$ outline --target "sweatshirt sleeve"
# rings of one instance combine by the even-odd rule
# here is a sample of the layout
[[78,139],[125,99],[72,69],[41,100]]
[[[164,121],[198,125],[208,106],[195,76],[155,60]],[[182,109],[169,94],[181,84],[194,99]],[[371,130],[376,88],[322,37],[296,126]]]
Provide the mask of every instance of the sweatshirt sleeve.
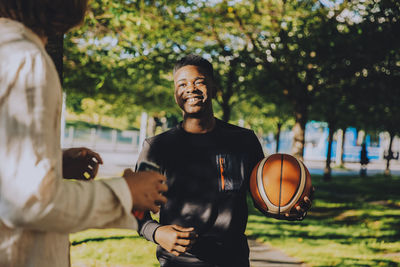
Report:
[[[138,220],[138,233],[142,236],[149,241],[156,243],[157,243],[154,239],[155,232],[161,225],[161,224],[154,220],[152,218],[149,212],[145,212],[143,218],[139,219]],[[143,162],[152,162],[150,155],[149,157],[150,145],[148,141],[149,140],[145,140],[141,151],[139,155],[137,163],[135,167],[136,172],[138,170],[138,166]]]
[[253,133],[254,145],[254,154],[255,158],[254,159],[253,166],[254,166],[265,157],[262,146],[257,136]]
[[129,189],[122,177],[90,182],[82,181],[71,181],[62,179],[61,165],[62,157],[60,141],[61,86],[54,66],[51,60],[45,52],[30,42],[19,41],[15,44],[0,47],[0,55],[2,59],[0,63],[0,220],[10,227],[66,233],[78,231],[89,228],[102,228],[109,227],[137,229],[137,221],[131,213],[132,201]]
[[152,219],[149,212],[147,212],[144,216],[144,218],[142,219],[138,219],[138,233],[142,236],[149,241],[154,242],[152,243],[157,243],[154,238],[155,233],[158,228],[163,225]]

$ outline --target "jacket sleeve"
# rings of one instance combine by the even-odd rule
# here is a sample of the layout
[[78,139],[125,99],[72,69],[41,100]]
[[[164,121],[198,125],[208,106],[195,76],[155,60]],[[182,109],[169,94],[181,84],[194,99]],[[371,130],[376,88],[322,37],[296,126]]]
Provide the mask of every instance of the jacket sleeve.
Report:
[[[247,186],[249,194],[251,197],[250,188],[250,176],[254,168],[257,164],[260,161],[264,158],[264,154],[261,143],[260,142],[257,136],[253,132],[251,137],[249,146],[250,150],[250,155],[251,155],[249,163],[249,169],[247,173],[248,173]],[[257,203],[256,203],[253,198],[253,206],[258,209],[262,214],[264,212],[258,207]]]
[[[251,164],[252,168],[254,168],[260,160],[261,161],[264,157],[264,153],[260,142],[257,136],[253,133],[252,136],[252,142],[251,146],[250,146],[252,150],[251,153],[253,156],[251,160]],[[250,174],[252,170],[251,168],[250,172]]]
[[[156,243],[157,243],[154,239],[155,231],[162,225],[156,221],[151,218],[150,212],[145,212],[147,213],[144,213],[142,218],[137,218],[138,222],[138,233],[142,236],[149,241]],[[143,162],[147,162],[154,163],[149,155],[150,147],[148,140],[144,140],[143,147],[139,155],[137,163],[134,170],[138,171],[138,166]]]
[[32,44],[28,43],[24,48],[24,42],[19,42],[16,46],[21,46],[8,56],[0,49],[2,61],[0,67],[0,220],[9,227],[66,233],[78,231],[89,228],[100,228],[111,227],[137,229],[137,221],[131,213],[132,201],[129,189],[123,177],[89,182],[63,180],[61,170],[62,154],[60,146],[60,130],[61,88],[54,65],[44,50],[32,49]]

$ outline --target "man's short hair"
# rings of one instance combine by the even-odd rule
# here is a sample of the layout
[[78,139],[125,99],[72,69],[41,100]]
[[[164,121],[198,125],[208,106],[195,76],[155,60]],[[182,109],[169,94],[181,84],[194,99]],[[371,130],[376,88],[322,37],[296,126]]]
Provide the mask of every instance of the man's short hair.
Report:
[[61,34],[66,32],[71,28],[82,22],[87,8],[87,4],[88,0],[0,0],[0,17],[9,18],[20,22],[41,36],[46,36],[54,34]]
[[203,58],[200,56],[192,54],[190,54],[185,56],[176,62],[173,71],[174,74],[181,68],[185,66],[191,65],[196,66],[206,75],[210,77],[213,81],[214,80],[213,67],[211,63],[207,60]]

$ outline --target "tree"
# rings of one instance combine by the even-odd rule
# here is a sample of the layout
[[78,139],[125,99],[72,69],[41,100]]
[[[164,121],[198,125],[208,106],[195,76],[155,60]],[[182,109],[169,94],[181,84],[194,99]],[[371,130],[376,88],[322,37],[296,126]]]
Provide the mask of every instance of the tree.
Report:
[[365,10],[361,13],[363,16],[363,20],[360,24],[358,30],[361,34],[362,42],[370,45],[360,48],[360,54],[362,58],[363,66],[356,74],[357,80],[357,108],[360,112],[360,121],[364,129],[371,131],[381,130],[389,133],[390,139],[386,157],[387,162],[385,172],[386,176],[390,174],[390,161],[393,159],[392,142],[395,135],[400,133],[400,109],[398,104],[400,100],[400,92],[399,88],[400,76],[400,41],[398,37],[400,33],[400,26],[399,22],[400,14],[400,2],[392,0],[385,0],[381,1],[371,1],[367,2]]
[[315,94],[319,90],[318,81],[318,71],[317,60],[319,56],[317,52],[322,41],[320,27],[325,21],[329,10],[312,1],[244,1],[233,9],[234,18],[241,33],[255,57],[255,61],[261,63],[264,75],[272,76],[278,84],[278,88],[283,92],[287,102],[292,106],[295,123],[293,129],[294,135],[292,153],[296,156],[302,158],[304,149],[305,126],[308,119],[310,108],[314,101]]
[[172,79],[169,74],[172,66],[178,55],[174,40],[179,38],[180,32],[169,27],[169,23],[173,16],[170,12],[177,5],[170,1],[167,6],[164,1],[123,1],[96,0],[90,2],[88,14],[82,27],[76,29],[67,35],[64,42],[65,48],[65,88],[69,93],[104,99],[111,102],[119,98],[125,99],[128,103],[140,106],[150,111],[171,110],[172,114],[176,111],[173,101]]
[[314,100],[315,104],[311,106],[310,117],[315,120],[324,121],[328,123],[328,143],[324,173],[324,179],[328,181],[331,179],[331,161],[333,138],[334,134],[338,129],[342,128],[346,129],[350,124],[354,123],[355,113],[354,103],[352,101],[354,78],[354,74],[358,65],[354,61],[352,56],[356,48],[353,44],[357,41],[356,36],[350,33],[346,24],[339,23],[337,17],[325,18],[324,22],[322,22],[319,29],[318,50],[315,52],[319,55],[316,61],[315,68],[317,68],[317,72],[315,76],[319,89],[316,91]]

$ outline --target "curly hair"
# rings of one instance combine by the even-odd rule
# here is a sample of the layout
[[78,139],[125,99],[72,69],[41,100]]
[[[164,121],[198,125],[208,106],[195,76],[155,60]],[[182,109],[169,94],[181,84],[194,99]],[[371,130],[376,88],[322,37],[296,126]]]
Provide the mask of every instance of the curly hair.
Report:
[[211,63],[207,60],[198,55],[192,54],[190,54],[185,56],[176,62],[174,66],[173,72],[174,74],[181,68],[185,66],[192,65],[199,67],[201,70],[213,80],[214,78],[213,71],[213,67]]
[[71,28],[81,23],[84,17],[87,7],[88,0],[0,0],[0,17],[9,18],[20,22],[41,36],[46,36],[54,34],[61,34],[66,32]]

